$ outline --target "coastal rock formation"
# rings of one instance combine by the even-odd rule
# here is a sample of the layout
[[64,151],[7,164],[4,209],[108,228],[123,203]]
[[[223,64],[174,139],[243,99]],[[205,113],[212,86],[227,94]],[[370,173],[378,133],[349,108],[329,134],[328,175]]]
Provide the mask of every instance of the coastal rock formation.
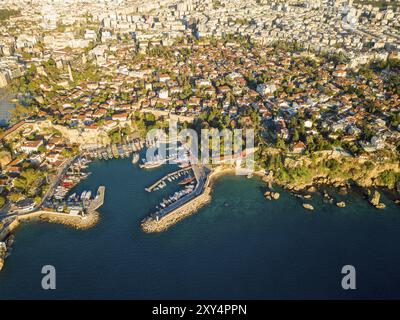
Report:
[[350,182],[355,185],[360,187],[367,188],[374,186],[387,186],[383,183],[379,182],[379,178],[383,172],[388,171],[396,173],[400,173],[400,167],[399,163],[394,161],[390,162],[380,163],[367,170],[361,168],[365,161],[357,158],[335,156],[336,160],[340,162],[340,170],[333,175],[331,170],[323,170],[323,163],[333,158],[325,152],[321,151],[316,153],[316,163],[312,165],[305,155],[295,161],[291,160],[288,164],[288,170],[298,167],[307,169],[309,175],[295,179],[274,179],[274,182],[282,186],[286,189],[295,191],[308,190],[311,186],[326,185],[330,185],[341,189],[339,193],[344,194],[348,192],[348,186]]
[[261,176],[263,181],[268,184],[268,187],[271,188],[272,188],[273,176],[273,172],[271,171],[269,171],[268,174],[261,173],[260,176]]
[[331,203],[332,205],[333,201],[333,198],[325,191],[323,195],[324,201],[324,202]]
[[380,194],[376,189],[371,196],[370,194],[370,199],[369,197],[370,202],[373,206],[377,206],[379,204],[380,198]]
[[310,210],[314,210],[314,208],[311,204],[305,203],[304,202],[303,206],[305,209]]
[[341,186],[339,190],[339,194],[342,195],[346,195],[348,192],[346,187],[345,186]]
[[312,186],[308,188],[307,191],[310,192],[315,192],[318,190],[314,187],[316,186]]
[[264,194],[265,198],[268,200],[278,200],[280,198],[280,194],[277,192],[270,191],[266,191]]
[[277,192],[272,192],[271,195],[274,200],[278,200],[280,198],[280,194]]
[[386,205],[384,203],[380,203],[376,206],[374,206],[378,209],[382,209],[386,208]]
[[386,207],[385,204],[381,203],[380,204],[380,199],[381,195],[376,189],[371,195],[370,193],[369,199],[370,203],[378,209],[382,209]]

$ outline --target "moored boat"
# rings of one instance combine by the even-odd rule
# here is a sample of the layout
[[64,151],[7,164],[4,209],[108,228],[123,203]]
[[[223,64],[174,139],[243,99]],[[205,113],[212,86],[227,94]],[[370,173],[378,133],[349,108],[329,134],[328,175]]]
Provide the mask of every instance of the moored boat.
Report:
[[177,184],[181,185],[186,185],[190,183],[194,180],[194,177],[189,177],[184,179]]

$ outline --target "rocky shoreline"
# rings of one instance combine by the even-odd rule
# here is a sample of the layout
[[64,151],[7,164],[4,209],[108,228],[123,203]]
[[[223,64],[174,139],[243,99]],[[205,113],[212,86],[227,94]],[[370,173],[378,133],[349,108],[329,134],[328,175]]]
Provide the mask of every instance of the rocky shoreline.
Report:
[[[329,187],[337,188],[339,194],[346,195],[351,188],[356,188],[361,189],[367,201],[373,206],[378,209],[383,209],[387,206],[380,201],[381,194],[378,190],[385,188],[373,183],[361,185],[355,181],[351,181],[343,179],[331,179],[319,176],[312,179],[312,183],[294,185],[294,183],[286,183],[275,180],[272,174],[258,174],[264,182],[268,184],[268,190],[263,194],[267,200],[278,200],[274,197],[280,198],[272,190],[272,185],[274,184],[278,186],[300,198],[307,199],[307,196],[311,198],[311,194],[320,191],[326,201],[330,203],[334,203],[333,198],[324,190]],[[398,191],[389,189],[388,190],[393,196],[393,202],[400,205],[400,188],[398,187]],[[343,209],[347,204],[343,201],[336,202],[336,206]]]
[[[209,183],[202,195],[194,199],[180,208],[177,209],[159,221],[148,219],[141,224],[142,230],[147,233],[160,232],[164,231],[185,218],[193,214],[199,209],[211,201],[211,197],[212,187],[215,180],[224,175],[235,174],[236,169],[228,166],[219,166],[214,168],[210,176]],[[339,189],[337,193],[344,195],[348,193],[348,189],[352,187],[348,181],[329,181],[329,179],[321,179],[321,177],[315,179],[316,182],[311,184],[295,186],[291,184],[283,184],[276,181],[269,175],[262,171],[257,171],[253,174],[259,177],[268,185],[269,189],[263,194],[267,200],[276,201],[280,198],[280,194],[272,190],[272,185],[275,184],[303,199],[308,200],[312,198],[311,194],[320,191],[326,201],[330,203],[335,204],[338,208],[342,208],[346,207],[346,201],[341,201],[334,202],[332,197],[326,191],[322,191],[322,186],[331,186]],[[376,199],[371,201],[370,194],[380,198],[380,193],[376,190],[372,191],[368,188],[363,188],[366,194],[368,194],[367,200],[378,209],[382,209],[386,206],[378,201],[376,204]],[[315,209],[310,203],[302,203],[305,209],[313,211]],[[399,200],[395,203],[400,204]],[[300,193],[307,193],[303,195]]]
[[[381,201],[381,192],[377,190],[385,190],[381,187],[374,186],[368,187],[361,187],[356,185],[352,185],[348,183],[332,184],[320,184],[310,185],[303,189],[295,188],[295,189],[287,185],[278,183],[272,180],[265,181],[263,178],[263,182],[268,182],[269,187],[264,194],[266,200],[279,200],[279,193],[273,191],[272,185],[274,184],[291,193],[298,198],[307,200],[312,198],[312,194],[319,193],[323,196],[324,201],[328,203],[334,204],[339,208],[345,208],[347,204],[342,200],[338,200],[335,202],[333,198],[326,190],[329,188],[335,188],[338,194],[342,196],[348,194],[352,190],[358,190],[370,204],[377,209],[383,209],[387,206]],[[388,189],[387,191],[395,204],[400,205],[400,193],[395,190]],[[306,207],[304,208],[312,210],[305,202]]]

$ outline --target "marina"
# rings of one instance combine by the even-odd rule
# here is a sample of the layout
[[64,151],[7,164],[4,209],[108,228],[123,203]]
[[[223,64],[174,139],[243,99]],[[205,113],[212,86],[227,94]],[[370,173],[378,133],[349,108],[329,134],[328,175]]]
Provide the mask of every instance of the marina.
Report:
[[[168,174],[150,186],[144,189],[148,192],[156,191],[165,187],[166,185],[166,181],[171,182],[172,182],[181,178],[186,177],[186,178],[190,177],[191,168],[184,168],[177,171]],[[180,183],[184,181],[182,179],[182,181]]]
[[167,163],[175,163],[179,164],[181,168],[189,167],[189,158],[188,151],[183,148],[185,147],[180,146],[175,149],[171,148],[166,148],[165,146],[165,151],[168,151],[168,156],[159,154],[160,153],[156,154],[149,159],[142,159],[142,163],[139,166],[144,169],[153,169],[161,166]]
[[[74,159],[60,176],[58,181],[43,202],[41,210],[68,214],[72,216],[84,215],[99,208],[104,203],[104,194],[105,190],[104,187],[99,187],[96,196],[92,197],[92,190],[84,190],[79,194],[75,192],[69,195],[68,194],[74,187],[82,181],[90,176],[91,172],[85,172],[92,160],[87,159],[87,156],[76,156]],[[96,206],[92,204],[96,202]],[[99,199],[103,199],[100,202]]]
[[[167,216],[171,213],[179,214],[179,209],[186,210],[191,201],[194,201],[202,195],[208,185],[211,171],[204,166],[196,165],[192,164],[191,169],[193,176],[189,183],[188,181],[188,177],[182,180],[184,187],[182,190],[176,192],[167,198],[163,199],[161,203],[156,208],[156,212],[153,213],[148,217],[142,220],[142,226],[146,231],[146,225],[155,222],[157,223]],[[149,188],[159,185],[161,183],[165,183],[165,179],[170,179],[171,181],[176,179],[178,171],[162,178]],[[187,169],[181,169],[187,171]],[[206,196],[207,199],[208,194]]]
[[[147,234],[142,231],[139,222],[158,205],[157,194],[150,194],[144,190],[160,177],[174,170],[166,166],[150,171],[141,170],[138,166],[132,166],[131,158],[107,161],[95,161],[90,164],[88,170],[93,173],[72,191],[79,195],[84,190],[96,191],[99,185],[105,185],[107,192],[104,207],[100,208],[101,218],[94,228],[80,231],[54,224],[38,222],[23,223],[15,233],[14,249],[8,258],[0,275],[0,297],[5,298],[49,298],[49,292],[32,280],[49,260],[56,266],[63,266],[63,271],[56,275],[61,289],[50,293],[56,299],[87,298],[144,298],[153,297],[162,299],[166,295],[183,298],[187,291],[191,292],[189,298],[198,299],[202,294],[218,299],[228,292],[230,298],[240,299],[252,294],[257,297],[276,297],[275,283],[274,279],[287,272],[293,276],[289,279],[283,278],[283,288],[279,292],[279,297],[301,297],[305,287],[293,287],[292,277],[304,278],[309,294],[324,297],[346,298],[350,294],[337,285],[336,278],[329,284],[329,291],[322,283],[328,274],[340,274],[340,266],[351,260],[364,271],[366,284],[352,293],[354,298],[377,295],[374,279],[379,278],[389,289],[384,297],[399,296],[399,283],[393,263],[397,263],[397,244],[400,240],[398,207],[385,200],[389,204],[384,214],[379,213],[359,195],[340,196],[332,190],[328,193],[338,201],[342,200],[353,203],[341,209],[323,202],[323,196],[316,196],[310,200],[313,205],[324,208],[321,213],[309,214],[303,211],[301,200],[278,188],[281,195],[280,201],[266,202],[263,193],[266,184],[256,177],[252,179],[230,175],[222,177],[214,183],[212,203],[189,217],[182,223],[177,223],[166,232]],[[240,279],[239,274],[249,274],[249,269],[257,280],[245,285],[231,279]],[[77,287],[73,279],[84,279],[89,283],[98,283],[99,277],[104,279],[100,285]],[[291,255],[282,255],[275,245],[282,242],[290,248]],[[210,269],[203,266],[211,264],[215,270],[215,277],[210,277]],[[294,234],[294,239],[286,243],[288,233]],[[157,224],[165,223],[168,215]],[[133,285],[142,289],[132,290]],[[119,280],[121,273],[127,276]],[[340,250],[331,246],[336,243]],[[311,276],[308,270],[315,270]],[[111,276],[103,277],[104,272]],[[321,266],[321,260],[327,262]]]

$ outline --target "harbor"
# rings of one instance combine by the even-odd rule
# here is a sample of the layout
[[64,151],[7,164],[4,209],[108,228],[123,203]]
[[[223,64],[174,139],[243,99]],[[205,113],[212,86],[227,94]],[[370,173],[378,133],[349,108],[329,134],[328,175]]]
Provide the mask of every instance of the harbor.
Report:
[[[91,163],[96,160],[125,159],[131,157],[131,164],[137,164],[140,159],[139,153],[146,144],[140,139],[125,139],[121,144],[113,144],[105,146],[84,146],[78,154],[68,159],[59,167],[57,171],[47,177],[47,182],[49,186],[40,203],[35,203],[31,201],[10,208],[9,212],[0,220],[0,242],[8,245],[1,250],[5,252],[2,256],[2,262],[8,253],[11,245],[9,240],[13,235],[14,230],[23,222],[34,220],[41,220],[65,225],[80,229],[86,229],[95,225],[99,220],[100,216],[97,211],[104,203],[105,193],[106,187],[101,185],[97,187],[97,191],[88,189],[74,192],[72,190],[79,184],[91,176],[91,172],[87,171]],[[183,175],[187,175],[189,170],[186,165],[182,165],[182,169],[174,175],[169,175],[166,179],[172,181]],[[163,187],[164,181],[152,188],[153,191]]]
[[0,222],[0,241],[7,244],[4,251],[7,253],[2,255],[1,266],[11,250],[11,244],[10,239],[12,239],[14,230],[24,221],[39,220],[62,224],[79,229],[86,229],[95,225],[99,219],[99,214],[96,210],[104,204],[105,186],[100,186],[94,196],[90,190],[85,190],[79,194],[75,193],[68,195],[71,189],[90,176],[90,172],[85,172],[91,161],[86,156],[78,155],[67,161],[61,166],[56,175],[49,178],[49,188],[40,203],[36,205],[31,200],[18,207],[12,207],[9,212]]
[[[58,179],[54,185],[49,191],[49,193],[42,203],[41,210],[68,214],[72,216],[80,215],[83,216],[87,213],[96,210],[103,204],[104,200],[105,186],[100,186],[97,191],[97,193],[94,197],[91,190],[85,190],[79,194],[75,193],[69,194],[72,189],[83,180],[87,178],[91,173],[84,170],[88,168],[91,161],[85,156],[76,156],[72,161],[59,176]],[[96,203],[95,209],[93,209],[93,203]]]
[[165,230],[178,221],[191,214],[211,200],[211,192],[210,183],[211,171],[208,167],[191,164],[191,170],[193,173],[193,180],[181,190],[176,192],[167,199],[164,199],[156,208],[157,211],[151,214],[146,218],[142,220],[141,226],[143,231],[148,232],[160,232]]

